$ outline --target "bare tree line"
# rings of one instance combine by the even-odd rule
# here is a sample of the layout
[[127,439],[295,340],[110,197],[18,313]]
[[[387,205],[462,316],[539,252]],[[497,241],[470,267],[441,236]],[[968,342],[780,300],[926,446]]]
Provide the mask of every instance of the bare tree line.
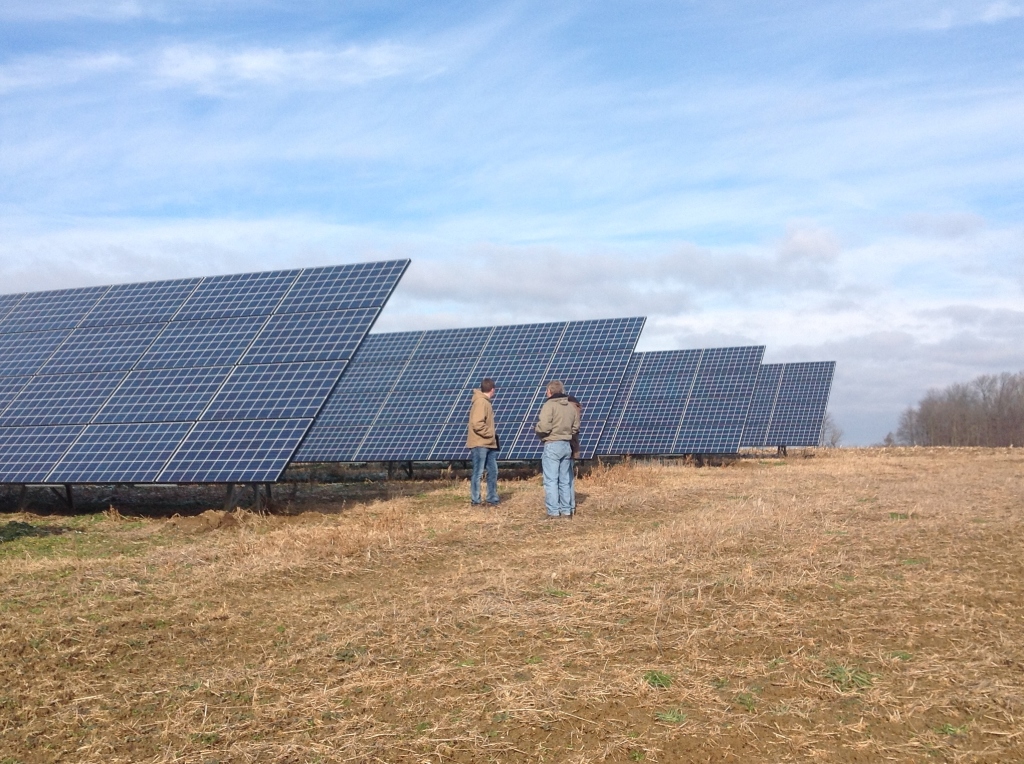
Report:
[[907,408],[901,415],[896,433],[896,441],[908,445],[937,446],[998,446],[1024,445],[1024,372],[983,375],[968,383],[957,383],[940,390],[932,390],[914,407]]

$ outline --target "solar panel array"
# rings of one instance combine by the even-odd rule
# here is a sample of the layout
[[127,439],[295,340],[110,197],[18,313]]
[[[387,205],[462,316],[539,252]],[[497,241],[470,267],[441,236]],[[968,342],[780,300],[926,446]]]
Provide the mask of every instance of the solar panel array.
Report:
[[655,455],[732,453],[738,450],[764,349],[763,345],[725,348],[634,353],[619,391],[597,452],[607,455]]
[[0,483],[264,482],[277,479],[407,267],[408,260],[394,261],[0,296]]
[[798,446],[818,446],[835,367],[835,362],[811,362],[806,363],[764,364],[760,370],[741,444],[742,447]]
[[531,427],[545,398],[544,386],[550,379],[561,379],[586,408],[580,446],[583,458],[592,457],[645,319],[639,318],[615,319],[382,334],[368,336],[328,400],[295,457],[296,462],[398,461],[466,459],[467,417],[473,390],[485,376],[495,379],[498,389],[493,402],[502,459],[540,459],[542,448]]

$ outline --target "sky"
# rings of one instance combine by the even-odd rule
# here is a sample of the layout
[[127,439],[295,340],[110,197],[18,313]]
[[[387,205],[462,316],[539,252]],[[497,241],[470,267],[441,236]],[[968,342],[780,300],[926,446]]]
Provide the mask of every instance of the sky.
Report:
[[0,293],[406,257],[414,262],[376,325],[379,331],[638,315],[649,317],[639,350],[766,344],[765,362],[834,360],[838,363],[829,407],[849,446],[878,443],[929,389],[1024,365],[1024,0],[941,0],[721,2],[639,0],[572,2],[320,2],[252,0],[5,0],[0,6]]

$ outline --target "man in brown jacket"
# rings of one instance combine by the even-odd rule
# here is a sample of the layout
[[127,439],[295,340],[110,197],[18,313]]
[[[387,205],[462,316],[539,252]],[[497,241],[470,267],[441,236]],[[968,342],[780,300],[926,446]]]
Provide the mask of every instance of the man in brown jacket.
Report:
[[580,410],[568,401],[562,381],[554,380],[547,384],[547,398],[540,411],[534,430],[544,443],[542,464],[546,511],[549,518],[572,518],[573,504],[571,475],[573,467],[571,441],[580,431]]
[[487,503],[493,506],[499,503],[497,488],[497,454],[499,445],[495,425],[493,409],[491,402],[496,392],[494,381],[489,378],[484,378],[480,388],[474,390],[469,416],[467,439],[466,447],[471,450],[472,459],[471,494],[471,504],[478,507],[481,503],[480,480],[485,469],[487,473]]

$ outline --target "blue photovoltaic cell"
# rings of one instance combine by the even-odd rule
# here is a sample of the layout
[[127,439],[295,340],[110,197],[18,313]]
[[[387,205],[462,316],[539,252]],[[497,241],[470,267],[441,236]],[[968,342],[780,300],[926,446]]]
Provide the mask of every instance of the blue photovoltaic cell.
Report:
[[43,426],[39,427],[0,427],[0,483],[42,483],[49,472],[84,428],[80,426]]
[[[147,283],[0,297],[0,441],[25,452],[0,449],[0,483],[19,480],[28,474],[33,482],[66,483],[169,481],[172,474],[187,482],[230,482],[276,480],[407,266],[408,260],[279,272]],[[54,469],[64,450],[68,456]]]
[[603,454],[689,454],[732,453],[738,449],[764,349],[760,346],[637,353],[624,379],[597,450]]
[[122,423],[129,422],[142,423],[180,421],[193,421],[197,419],[223,384],[233,367],[222,366],[197,368],[142,370],[131,372],[93,420],[97,423]]
[[379,309],[363,309],[278,315],[272,317],[243,359],[245,364],[340,360],[351,358]]
[[147,323],[83,328],[74,330],[40,370],[38,374],[62,374],[88,372],[119,371],[131,369],[156,338],[164,325],[156,323]]
[[176,314],[175,320],[191,320],[264,315],[272,314],[295,282],[300,272],[295,270],[221,276],[204,279]]
[[199,284],[202,279],[182,279],[176,280],[117,285],[109,290],[78,326],[84,327],[169,321]]
[[205,421],[212,420],[273,419],[291,417],[311,418],[317,413],[331,391],[346,362],[333,362],[237,366],[200,418]]
[[126,372],[108,372],[104,373],[34,376],[0,417],[0,428],[45,425],[64,425],[88,423],[125,376]]
[[0,333],[62,329],[75,327],[88,313],[110,287],[99,287],[31,293],[25,294],[23,298],[17,305],[0,323]]
[[[570,381],[569,392],[578,391],[593,421],[588,432],[601,432],[603,417],[609,411],[643,324],[643,319],[604,320],[413,332],[368,336],[334,390],[295,457],[296,461],[448,460],[469,458],[465,447],[471,392],[486,375],[495,379],[498,389],[494,402],[497,431],[502,444],[499,459],[517,459],[536,451],[532,427],[547,381],[562,374]],[[365,407],[354,407],[352,401],[364,393],[387,393],[374,419]],[[585,457],[592,456],[597,438],[590,436]]]
[[0,376],[20,376],[34,374],[46,361],[70,333],[70,330],[60,330],[41,332],[23,332],[12,334],[0,335]]
[[261,482],[275,481],[287,464],[299,442],[311,423],[312,419],[274,419],[269,420],[220,421],[202,422],[195,425],[158,477],[158,482],[189,483]]
[[121,483],[152,482],[192,425],[187,422],[171,423],[136,423],[91,425],[86,428],[48,476],[45,482],[60,483]]
[[266,321],[266,316],[171,322],[134,367],[138,369],[171,368],[229,365],[237,362],[259,333]]
[[819,445],[821,429],[827,406],[835,366],[835,362],[811,362],[803,363],[767,364],[761,367],[755,399],[744,433],[743,445],[751,447],[805,446],[813,447]]

